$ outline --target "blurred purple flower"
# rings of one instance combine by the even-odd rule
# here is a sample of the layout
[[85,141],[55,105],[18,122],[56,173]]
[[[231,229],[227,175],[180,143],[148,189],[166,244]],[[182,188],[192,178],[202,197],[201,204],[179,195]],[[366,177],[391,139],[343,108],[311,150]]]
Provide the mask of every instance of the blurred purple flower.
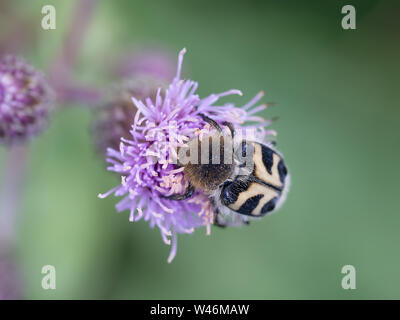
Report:
[[[118,212],[130,210],[130,221],[138,221],[142,219],[149,222],[150,227],[158,226],[165,244],[173,245],[167,262],[172,261],[177,252],[177,233],[193,233],[195,228],[206,226],[209,235],[214,213],[213,207],[207,196],[197,191],[194,196],[184,201],[172,201],[168,200],[162,197],[184,192],[188,185],[188,181],[184,178],[183,169],[174,164],[174,150],[181,146],[194,137],[210,133],[213,129],[201,119],[200,113],[206,115],[219,122],[228,121],[237,127],[248,121],[255,121],[256,135],[260,138],[267,134],[275,134],[272,130],[265,131],[264,128],[269,122],[253,114],[266,108],[266,105],[260,105],[250,110],[263,96],[262,92],[255,96],[251,101],[241,108],[237,108],[233,104],[215,105],[219,98],[234,94],[243,95],[239,90],[231,90],[218,94],[212,94],[202,99],[195,93],[198,85],[195,81],[181,79],[181,70],[183,58],[186,50],[180,52],[176,76],[165,92],[161,93],[159,88],[154,99],[148,98],[139,100],[132,96],[133,102],[138,111],[131,120],[132,124],[129,138],[121,138],[119,149],[109,148],[107,161],[111,164],[107,169],[118,173],[121,177],[121,183],[106,193],[98,196],[104,198],[111,194],[124,198],[115,206]],[[171,135],[172,130],[176,133]]]
[[10,55],[6,55],[0,58],[0,144],[10,145],[20,141],[24,141],[31,138],[42,131],[46,127],[48,116],[54,100],[52,91],[45,80],[42,74],[20,58]]

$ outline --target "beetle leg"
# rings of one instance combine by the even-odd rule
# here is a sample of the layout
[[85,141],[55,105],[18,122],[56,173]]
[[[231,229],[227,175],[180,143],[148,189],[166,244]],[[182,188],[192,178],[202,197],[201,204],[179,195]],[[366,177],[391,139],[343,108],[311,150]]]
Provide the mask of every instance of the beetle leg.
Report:
[[199,114],[199,115],[203,120],[204,121],[209,124],[213,127],[219,132],[222,132],[222,129],[216,121],[203,114]]
[[195,191],[195,189],[190,183],[184,194],[175,194],[168,196],[163,196],[163,198],[171,200],[176,200],[178,201],[185,200],[191,197]]
[[232,123],[228,122],[224,121],[226,122],[221,123],[224,125],[228,127],[231,133],[232,139],[234,138],[235,134],[235,129]]

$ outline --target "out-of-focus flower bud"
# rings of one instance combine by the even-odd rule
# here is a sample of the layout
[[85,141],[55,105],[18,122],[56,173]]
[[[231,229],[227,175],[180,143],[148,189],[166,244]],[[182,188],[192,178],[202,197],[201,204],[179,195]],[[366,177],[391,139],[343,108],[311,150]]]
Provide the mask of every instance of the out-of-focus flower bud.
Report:
[[54,95],[46,81],[42,73],[36,70],[22,59],[12,55],[6,55],[0,58],[0,144],[9,145],[28,140],[44,130],[46,126],[49,114],[54,101]]
[[164,86],[163,81],[152,77],[143,77],[134,78],[124,81],[120,84],[109,90],[108,99],[104,104],[96,108],[94,113],[93,132],[95,143],[98,150],[105,156],[108,148],[119,149],[119,145],[121,141],[121,137],[127,139],[131,136],[130,131],[137,109],[132,101],[132,97],[139,97],[139,99],[144,99],[147,97],[155,97],[158,88]]

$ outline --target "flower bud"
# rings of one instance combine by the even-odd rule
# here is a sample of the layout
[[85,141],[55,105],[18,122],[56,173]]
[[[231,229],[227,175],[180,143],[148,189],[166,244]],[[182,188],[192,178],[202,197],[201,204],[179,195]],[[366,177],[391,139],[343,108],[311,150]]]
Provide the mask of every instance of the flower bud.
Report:
[[102,105],[96,108],[94,113],[93,132],[96,146],[99,152],[105,155],[108,148],[118,149],[121,141],[121,137],[127,139],[131,137],[130,131],[132,126],[137,109],[132,101],[132,97],[139,97],[139,99],[144,99],[147,97],[155,97],[158,87],[162,86],[162,80],[151,77],[141,77],[127,80],[113,88],[110,91],[108,100]]
[[9,145],[28,140],[44,130],[46,126],[50,110],[54,100],[53,92],[50,88],[41,72],[37,71],[30,65],[20,58],[10,55],[6,55],[0,58],[0,144]]

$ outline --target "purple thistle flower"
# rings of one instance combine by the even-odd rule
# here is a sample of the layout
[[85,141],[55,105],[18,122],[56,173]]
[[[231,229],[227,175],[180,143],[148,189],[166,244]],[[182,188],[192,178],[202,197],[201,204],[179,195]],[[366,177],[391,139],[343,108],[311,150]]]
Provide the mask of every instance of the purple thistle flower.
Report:
[[[254,127],[255,138],[261,139],[268,134],[275,135],[274,130],[266,130],[262,128],[271,123],[253,114],[267,108],[264,104],[251,109],[263,96],[262,92],[256,95],[251,101],[241,108],[237,108],[232,104],[216,105],[219,98],[234,94],[243,95],[239,90],[231,90],[217,94],[212,94],[202,99],[196,94],[198,85],[195,81],[181,79],[181,70],[185,48],[179,54],[178,66],[176,76],[163,94],[159,88],[154,99],[148,98],[139,100],[132,96],[132,101],[138,110],[133,119],[129,138],[121,138],[119,149],[109,148],[107,161],[111,164],[107,170],[117,172],[121,177],[121,183],[106,193],[98,196],[104,198],[111,194],[124,198],[115,206],[118,212],[130,210],[130,221],[138,221],[142,219],[149,222],[151,228],[156,226],[160,229],[162,238],[165,243],[172,246],[168,261],[172,261],[177,252],[177,233],[193,233],[196,228],[204,226],[210,235],[210,227],[213,222],[214,212],[213,206],[207,195],[196,191],[193,197],[183,201],[172,201],[162,197],[184,192],[189,183],[184,177],[183,169],[174,164],[174,151],[196,136],[208,135],[213,129],[202,118],[200,114],[208,116],[220,123],[226,121],[230,122],[237,128],[242,128]],[[247,127],[243,127],[244,122],[257,122]]]
[[17,142],[29,139],[41,132],[46,126],[49,113],[53,100],[53,94],[42,74],[20,58],[10,55],[6,55],[0,58],[0,144],[11,145]]

